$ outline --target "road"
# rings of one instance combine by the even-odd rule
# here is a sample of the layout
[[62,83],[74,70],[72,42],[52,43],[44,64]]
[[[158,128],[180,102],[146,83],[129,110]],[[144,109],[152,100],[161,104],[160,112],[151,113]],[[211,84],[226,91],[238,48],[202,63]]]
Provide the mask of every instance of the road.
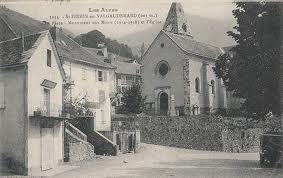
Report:
[[283,169],[265,169],[259,168],[258,161],[259,157],[257,153],[235,153],[215,152],[191,150],[171,147],[146,144],[142,144],[140,152],[135,154],[131,153],[127,154],[123,154],[113,157],[100,157],[93,160],[74,163],[72,165],[79,165],[79,168],[54,176],[54,178],[78,178],[115,177],[119,178],[134,177],[152,177],[156,178],[177,177],[232,177],[254,177],[258,178],[263,177],[283,177]]

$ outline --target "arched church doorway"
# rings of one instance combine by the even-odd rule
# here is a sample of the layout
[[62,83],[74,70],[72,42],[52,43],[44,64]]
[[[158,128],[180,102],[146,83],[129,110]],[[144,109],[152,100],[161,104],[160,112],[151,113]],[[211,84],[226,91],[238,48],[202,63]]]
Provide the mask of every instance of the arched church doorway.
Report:
[[160,114],[163,115],[167,115],[168,111],[168,94],[163,92],[163,93],[160,94],[160,99],[159,97],[160,101]]

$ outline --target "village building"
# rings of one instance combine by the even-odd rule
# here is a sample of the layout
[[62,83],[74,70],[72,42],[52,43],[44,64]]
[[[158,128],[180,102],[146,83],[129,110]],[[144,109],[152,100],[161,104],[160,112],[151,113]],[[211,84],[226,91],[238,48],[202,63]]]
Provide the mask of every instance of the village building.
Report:
[[143,96],[146,97],[146,108],[148,112],[165,115],[180,115],[191,114],[195,115],[203,113],[213,112],[218,110],[228,108],[227,103],[226,90],[223,83],[214,73],[213,69],[216,60],[219,55],[223,54],[223,49],[197,41],[193,37],[190,33],[189,29],[189,25],[183,9],[180,3],[172,3],[172,4],[163,28],[154,40],[142,57],[142,76],[143,84],[142,88]]
[[64,78],[64,72],[51,36],[48,30],[42,32],[24,36],[0,42],[0,152],[1,160],[5,160],[7,167],[19,174],[24,174],[33,175],[39,172],[57,167],[63,162],[64,154],[64,118],[62,114],[62,89]]
[[92,55],[85,49],[68,36],[64,34],[62,30],[57,28],[53,28],[50,30],[53,38],[60,58],[65,72],[67,81],[70,86],[65,96],[66,102],[72,102],[76,101],[85,100],[89,103],[89,107],[93,110],[94,115],[93,130],[98,131],[111,131],[111,108],[110,99],[113,94],[114,96],[115,86],[115,66],[105,62]]
[[141,64],[138,63],[137,60],[124,57],[107,51],[107,47],[104,45],[102,45],[101,48],[84,48],[87,50],[93,55],[95,56],[102,61],[108,62],[112,64],[112,65],[116,67],[115,72],[115,91],[113,92],[116,92],[115,106],[121,106],[123,102],[123,97],[122,93],[129,89],[132,85],[136,83],[139,84],[141,83],[141,76],[140,72]]
[[118,107],[123,105],[123,93],[133,85],[136,84],[140,84],[141,82],[140,68],[141,66],[136,60],[123,57],[113,53],[107,51],[107,47],[105,45],[101,45],[100,48],[84,48],[88,51],[102,61],[111,63],[112,65],[116,67],[115,72],[115,97],[112,98],[112,113],[111,128],[111,132],[101,132],[117,146],[117,153],[122,153],[135,152],[139,149],[140,137],[140,131],[136,121],[130,116],[117,114],[119,111]]

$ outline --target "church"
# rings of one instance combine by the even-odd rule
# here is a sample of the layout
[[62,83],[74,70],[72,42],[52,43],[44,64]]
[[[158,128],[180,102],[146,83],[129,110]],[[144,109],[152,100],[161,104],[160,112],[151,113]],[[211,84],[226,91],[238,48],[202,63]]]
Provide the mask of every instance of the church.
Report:
[[142,94],[146,99],[146,111],[152,114],[176,116],[177,115],[192,115],[205,114],[215,112],[220,109],[230,109],[239,107],[239,100],[233,97],[230,92],[226,92],[225,87],[221,79],[217,78],[213,70],[218,56],[224,53],[223,49],[215,46],[196,41],[190,33],[188,22],[181,4],[179,3],[172,3],[162,30],[158,34],[142,57],[141,61],[142,65],[141,73],[142,77]]

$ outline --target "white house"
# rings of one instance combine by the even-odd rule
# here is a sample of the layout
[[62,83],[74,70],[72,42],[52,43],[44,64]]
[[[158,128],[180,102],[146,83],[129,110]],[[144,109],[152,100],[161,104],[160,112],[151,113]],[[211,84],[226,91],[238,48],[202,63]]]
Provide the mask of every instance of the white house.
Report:
[[64,77],[64,71],[60,64],[59,58],[51,36],[48,30],[35,34],[0,42],[0,135],[1,159],[7,159],[9,163],[10,168],[15,170],[18,173],[32,175],[37,172],[54,168],[60,164],[63,160],[63,118],[61,113],[62,109],[62,88]]
[[137,60],[132,59],[115,54],[107,51],[107,47],[106,46],[102,46],[102,48],[84,48],[93,55],[97,57],[101,61],[107,61],[113,65],[115,68],[116,66],[115,73],[115,79],[116,77],[115,84],[115,88],[113,92],[115,92],[119,95],[117,95],[116,105],[118,106],[122,104],[123,95],[121,94],[127,90],[128,89],[135,83],[141,83],[141,73],[140,68],[141,70],[141,64],[138,63]]
[[72,100],[86,98],[92,109],[94,113],[94,117],[95,121],[93,127],[95,131],[111,131],[111,109],[110,98],[114,95],[113,91],[115,91],[115,67],[109,63],[102,61],[95,56],[91,55],[87,50],[74,41],[69,37],[65,35],[63,31],[57,28],[53,28],[50,30],[53,37],[60,58],[68,81],[74,85],[72,87],[66,97]]

